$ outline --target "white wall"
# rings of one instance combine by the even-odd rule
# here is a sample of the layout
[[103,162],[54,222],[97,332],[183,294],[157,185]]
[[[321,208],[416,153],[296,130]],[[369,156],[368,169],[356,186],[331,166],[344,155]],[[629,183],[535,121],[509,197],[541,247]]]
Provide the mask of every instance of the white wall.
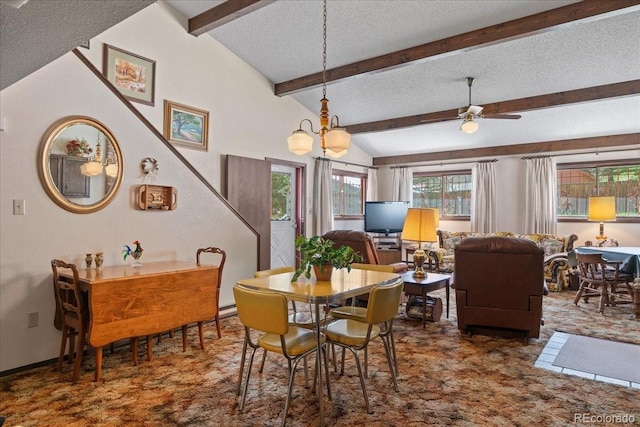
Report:
[[[50,264],[52,257],[83,264],[84,253],[104,251],[106,265],[122,264],[121,248],[138,238],[145,250],[142,262],[173,259],[194,260],[197,247],[217,245],[227,251],[220,306],[233,304],[231,287],[239,279],[252,276],[257,264],[256,237],[238,218],[177,160],[87,68],[74,54],[70,53],[0,92],[0,115],[5,118],[6,130],[0,133],[0,372],[57,357],[61,334],[53,327],[54,301]],[[164,3],[147,8],[92,40],[90,50],[80,49],[98,68],[102,70],[102,46],[106,43],[157,61],[155,107],[134,104],[161,133],[163,126],[163,103],[165,99],[210,111],[209,152],[179,147],[180,151],[219,191],[224,183],[224,156],[228,154],[258,158],[268,157],[308,163],[308,194],[312,195],[313,157],[320,156],[320,149],[302,157],[287,152],[286,139],[302,118],[315,116],[289,97],[276,97],[269,82],[208,36],[195,37],[187,35],[187,20]],[[37,154],[42,136],[52,123],[68,115],[89,115],[106,125],[116,137],[122,149],[125,167],[122,187],[112,203],[98,213],[83,215],[70,213],[57,206],[46,194],[37,174]],[[133,206],[133,191],[141,182],[139,163],[145,157],[157,158],[160,170],[154,184],[175,186],[178,191],[178,208],[174,211],[138,211]],[[371,158],[354,146],[348,154],[348,161],[370,164]],[[12,199],[26,200],[26,216],[12,216]],[[40,319],[39,327],[27,328],[27,315],[38,311]]]

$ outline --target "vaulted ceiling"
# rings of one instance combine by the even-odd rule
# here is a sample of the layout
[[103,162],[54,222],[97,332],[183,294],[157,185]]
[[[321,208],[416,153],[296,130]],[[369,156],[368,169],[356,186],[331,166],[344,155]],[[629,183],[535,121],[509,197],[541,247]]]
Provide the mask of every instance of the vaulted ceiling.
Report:
[[[452,151],[511,146],[510,150],[525,153],[576,147],[564,141],[579,138],[579,146],[593,151],[621,144],[640,144],[640,1],[500,1],[482,0],[434,1],[328,0],[327,15],[327,96],[331,115],[335,113],[353,136],[352,142],[373,156],[377,164],[417,161],[449,157]],[[202,37],[206,33],[224,45],[272,82],[277,96],[292,96],[312,112],[319,113],[322,90],[322,1],[270,1],[250,0],[239,2],[167,0],[189,19],[189,33]],[[469,135],[458,130],[462,120],[439,120],[458,116],[458,108],[468,106],[467,77],[474,77],[471,104],[484,106],[484,113],[515,113],[522,116],[519,120],[478,119],[479,131]],[[299,123],[291,123],[292,132]],[[631,137],[609,137],[627,134]]]
[[[329,0],[327,15],[327,96],[330,110],[353,135],[352,142],[374,157],[376,165],[477,156],[486,153],[522,154],[581,148],[591,151],[640,143],[640,0],[580,1],[540,1],[460,0],[456,1],[380,0]],[[318,115],[322,96],[322,1],[310,0],[166,0],[189,20],[189,33],[199,37],[213,37],[273,83],[276,96],[291,96]],[[55,2],[31,0],[18,10],[1,1],[0,76],[3,88],[153,2],[149,0],[83,2],[60,0]],[[471,104],[483,106],[485,114],[508,113],[521,115],[520,120],[476,119],[480,127],[473,135],[459,131],[462,119],[439,121],[456,117],[459,108],[468,106],[467,77],[474,77]],[[291,123],[292,132],[299,123]]]

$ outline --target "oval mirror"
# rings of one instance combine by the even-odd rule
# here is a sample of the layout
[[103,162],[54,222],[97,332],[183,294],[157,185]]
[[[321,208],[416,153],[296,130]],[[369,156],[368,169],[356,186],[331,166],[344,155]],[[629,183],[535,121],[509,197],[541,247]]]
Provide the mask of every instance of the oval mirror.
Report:
[[51,125],[43,137],[40,148],[40,158],[39,173],[46,191],[55,203],[67,210],[77,213],[90,213],[104,208],[115,196],[120,186],[123,175],[123,160],[121,151],[116,139],[107,127],[95,119],[84,116],[71,116],[62,119]]

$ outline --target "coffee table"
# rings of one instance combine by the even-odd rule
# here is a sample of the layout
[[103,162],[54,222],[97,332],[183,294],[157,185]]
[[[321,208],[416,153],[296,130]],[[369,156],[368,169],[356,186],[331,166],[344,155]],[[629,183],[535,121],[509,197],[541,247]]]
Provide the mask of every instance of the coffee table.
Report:
[[422,296],[423,307],[422,308],[423,320],[422,318],[423,328],[425,328],[426,322],[426,309],[427,293],[435,291],[444,288],[446,289],[446,317],[449,318],[449,310],[450,284],[451,276],[446,274],[428,273],[426,277],[421,280],[414,278],[412,270],[402,274],[401,276],[404,282],[404,293],[410,295]]

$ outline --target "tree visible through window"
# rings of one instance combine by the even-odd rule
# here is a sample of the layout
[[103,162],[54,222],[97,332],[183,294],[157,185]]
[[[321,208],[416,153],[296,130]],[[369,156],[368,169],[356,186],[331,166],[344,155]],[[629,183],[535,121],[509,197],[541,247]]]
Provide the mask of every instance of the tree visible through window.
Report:
[[332,187],[333,211],[334,217],[351,217],[355,216],[360,217],[364,214],[364,197],[366,190],[366,175],[338,171],[334,170],[332,178]]
[[271,184],[272,197],[271,220],[273,221],[290,220],[290,206],[292,197],[291,190],[291,174],[280,172],[272,172],[271,175],[272,186]]
[[471,196],[472,180],[471,171],[456,171],[444,174],[422,173],[415,173],[413,179],[413,207],[419,208],[423,207],[428,208],[436,208],[440,210],[441,217],[452,219],[469,219],[471,211]]
[[615,196],[616,216],[620,218],[633,218],[640,219],[640,164],[603,164],[557,165],[557,195],[558,201],[557,214],[558,218],[586,218],[588,211],[588,200],[590,196]]

